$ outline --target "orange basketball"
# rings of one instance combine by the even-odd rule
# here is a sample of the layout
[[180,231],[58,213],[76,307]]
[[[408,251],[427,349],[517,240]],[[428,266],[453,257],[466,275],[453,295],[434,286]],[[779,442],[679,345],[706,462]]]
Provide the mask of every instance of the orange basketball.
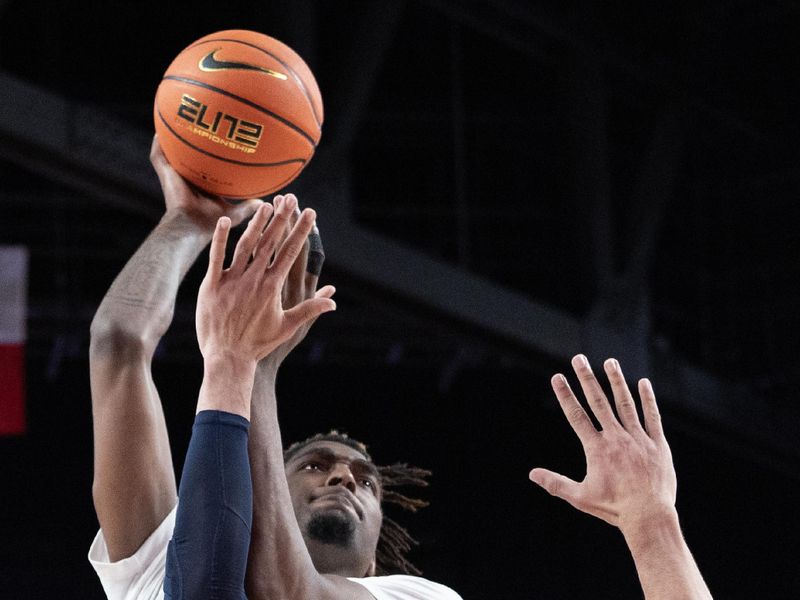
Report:
[[154,106],[155,128],[162,148],[171,165],[186,179],[210,194],[233,199],[258,198],[279,190],[297,177],[311,158],[320,139],[323,111],[320,91],[311,70],[293,50],[281,42],[263,34],[242,30],[228,30],[205,36],[184,49],[168,67],[157,90]]

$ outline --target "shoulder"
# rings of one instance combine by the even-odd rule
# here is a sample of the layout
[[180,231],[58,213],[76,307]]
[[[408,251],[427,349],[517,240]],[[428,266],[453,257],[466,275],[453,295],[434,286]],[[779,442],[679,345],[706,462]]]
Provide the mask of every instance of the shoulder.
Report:
[[358,578],[351,578],[352,581],[363,586],[378,600],[461,600],[460,596],[454,591],[448,587],[421,577],[406,575],[391,575],[385,576]]
[[89,560],[96,572],[109,600],[150,599],[163,598],[163,583],[167,549],[174,527],[177,506],[175,507],[158,527],[133,555],[115,562],[110,561],[102,530],[97,533],[89,552]]

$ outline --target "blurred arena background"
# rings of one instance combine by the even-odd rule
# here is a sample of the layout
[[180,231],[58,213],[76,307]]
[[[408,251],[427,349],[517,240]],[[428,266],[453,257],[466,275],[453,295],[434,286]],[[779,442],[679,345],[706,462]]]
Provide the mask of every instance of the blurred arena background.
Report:
[[[800,593],[800,468],[798,369],[800,245],[796,222],[800,175],[797,106],[800,5],[794,1],[677,2],[665,5],[507,0],[132,2],[1,0],[0,16],[0,246],[22,247],[29,259],[24,347],[26,421],[23,432],[0,437],[0,598],[101,599],[103,591],[85,556],[97,526],[91,500],[92,443],[88,369],[89,322],[110,282],[162,213],[162,199],[148,162],[154,91],[167,64],[184,46],[204,34],[231,27],[257,30],[287,42],[309,62],[321,87],[327,113],[319,153],[290,190],[316,209],[328,257],[322,282],[337,284],[338,313],[323,317],[281,371],[279,398],[285,442],[335,426],[368,442],[378,461],[405,460],[434,470],[430,508],[403,520],[422,542],[414,557],[427,576],[452,586],[468,599],[640,598],[632,560],[617,531],[549,497],[526,480],[531,466],[548,466],[580,479],[583,454],[549,390],[548,378],[580,350],[596,362],[616,355],[629,375],[652,377],[674,454],[679,484],[678,504],[687,540],[716,598],[797,598]],[[155,368],[178,462],[183,457],[202,369],[194,337],[194,301],[204,259],[182,287],[172,328],[159,349]]]

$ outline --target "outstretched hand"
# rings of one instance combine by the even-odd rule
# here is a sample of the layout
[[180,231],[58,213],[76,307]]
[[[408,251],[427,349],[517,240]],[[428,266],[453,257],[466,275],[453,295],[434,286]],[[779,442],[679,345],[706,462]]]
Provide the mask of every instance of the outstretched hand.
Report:
[[291,230],[287,232],[297,201],[293,197],[278,204],[277,210],[267,203],[261,205],[238,242],[229,268],[223,269],[225,248],[232,221],[227,217],[219,218],[211,244],[208,270],[200,288],[197,307],[197,332],[201,351],[205,359],[222,355],[250,361],[258,361],[294,335],[299,329],[325,312],[335,310],[335,303],[329,297],[333,292],[332,287],[326,294],[306,299],[288,309],[284,309],[281,296],[285,281],[303,248],[316,216],[313,210],[307,209],[300,214]]
[[[302,250],[295,260],[285,281],[282,296],[283,309],[288,310],[309,299],[318,298],[330,298],[336,290],[330,285],[317,289],[320,273],[325,257],[319,231],[315,223],[309,236],[304,242]],[[266,373],[274,375],[280,365],[286,357],[305,337],[316,319],[312,319],[303,323],[292,336],[281,344],[259,364],[259,368],[264,368]],[[279,207],[283,202],[290,201],[296,202],[296,197],[292,194],[276,196],[272,202]],[[296,208],[291,218],[292,226],[300,218],[300,211]]]
[[234,204],[230,203],[222,199],[205,194],[198,189],[188,184],[169,163],[161,147],[157,136],[154,136],[150,153],[150,160],[159,179],[165,199],[167,212],[176,211],[184,212],[203,228],[212,231],[220,217],[225,216],[229,218],[232,226],[236,226],[254,213],[263,202],[257,198]]
[[651,516],[661,515],[666,511],[674,511],[677,483],[670,450],[664,435],[654,393],[649,380],[643,378],[638,384],[644,418],[644,428],[640,423],[636,406],[618,362],[610,358],[603,364],[612,389],[616,410],[616,416],[585,356],[577,354],[572,364],[590,408],[602,428],[598,431],[561,374],[555,375],[550,382],[565,415],[581,442],[586,456],[586,477],[579,483],[559,474],[539,467],[530,472],[530,479],[550,493],[568,502],[577,509],[597,517],[625,531],[626,526],[634,527]]

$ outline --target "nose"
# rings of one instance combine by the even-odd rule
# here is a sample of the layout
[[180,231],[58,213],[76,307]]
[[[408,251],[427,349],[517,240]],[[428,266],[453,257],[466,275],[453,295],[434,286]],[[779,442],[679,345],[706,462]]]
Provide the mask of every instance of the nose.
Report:
[[331,486],[335,486],[340,485],[346,487],[350,492],[355,493],[356,491],[356,483],[352,473],[348,466],[342,463],[337,463],[329,470],[326,485]]

